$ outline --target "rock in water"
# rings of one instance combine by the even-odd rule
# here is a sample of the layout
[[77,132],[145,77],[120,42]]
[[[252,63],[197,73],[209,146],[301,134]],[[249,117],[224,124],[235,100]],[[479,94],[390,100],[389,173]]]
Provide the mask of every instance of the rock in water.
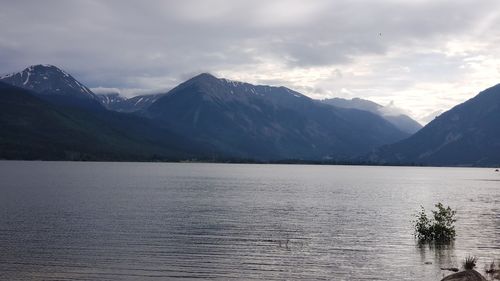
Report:
[[443,267],[439,269],[444,270],[456,272],[460,271],[459,270],[459,269],[455,267],[451,267],[445,268]]
[[440,281],[486,281],[485,276],[484,278],[481,274],[474,270],[467,270],[461,272],[455,273],[445,277]]

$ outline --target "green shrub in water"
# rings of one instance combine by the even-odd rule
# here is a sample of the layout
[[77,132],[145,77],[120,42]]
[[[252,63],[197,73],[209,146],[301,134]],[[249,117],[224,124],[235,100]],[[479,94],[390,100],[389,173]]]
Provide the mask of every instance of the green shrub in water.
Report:
[[456,211],[450,208],[449,206],[445,208],[441,202],[435,205],[436,209],[432,211],[432,218],[429,218],[426,213],[424,208],[422,206],[420,212],[416,214],[416,220],[414,221],[415,237],[421,242],[448,242],[454,239],[456,233],[455,232],[454,224],[456,221],[455,217]]

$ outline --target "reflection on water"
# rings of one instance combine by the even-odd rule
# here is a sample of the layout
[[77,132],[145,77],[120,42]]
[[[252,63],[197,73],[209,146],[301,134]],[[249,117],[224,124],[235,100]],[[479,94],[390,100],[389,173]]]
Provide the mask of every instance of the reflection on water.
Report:
[[460,268],[460,264],[456,263],[461,261],[456,259],[457,256],[455,252],[455,242],[450,242],[450,243],[438,245],[434,244],[418,244],[417,247],[420,251],[421,261],[424,264],[434,264],[441,269]]
[[[493,260],[500,258],[500,187],[497,182],[500,176],[490,169],[320,166],[128,163],[6,162],[0,162],[0,175],[2,179],[0,202],[0,280],[168,280],[172,279],[261,280],[438,280],[451,272],[441,271],[440,267],[461,267],[461,260],[468,254],[479,256],[479,272]],[[435,247],[417,245],[413,237],[411,219],[421,204],[428,210],[438,201],[457,209],[457,240],[451,245]]]

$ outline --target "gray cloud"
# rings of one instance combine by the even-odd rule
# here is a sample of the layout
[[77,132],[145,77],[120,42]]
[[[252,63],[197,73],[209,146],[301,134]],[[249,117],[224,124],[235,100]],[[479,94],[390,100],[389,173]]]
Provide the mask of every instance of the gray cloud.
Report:
[[349,96],[354,95],[384,103],[394,100],[398,106],[410,108],[409,112],[417,117],[450,107],[452,102],[464,100],[495,81],[500,73],[498,56],[500,36],[496,30],[500,23],[500,2],[493,0],[476,1],[454,0],[433,1],[427,0],[402,1],[398,0],[363,1],[356,0],[316,1],[283,0],[269,1],[209,0],[167,1],[11,1],[3,0],[0,12],[0,73],[12,72],[37,63],[48,63],[60,66],[92,88],[118,88],[129,94],[132,90],[142,92],[167,89],[199,72],[210,72],[232,79],[238,79],[256,83],[270,81],[274,84],[288,86],[314,97]]

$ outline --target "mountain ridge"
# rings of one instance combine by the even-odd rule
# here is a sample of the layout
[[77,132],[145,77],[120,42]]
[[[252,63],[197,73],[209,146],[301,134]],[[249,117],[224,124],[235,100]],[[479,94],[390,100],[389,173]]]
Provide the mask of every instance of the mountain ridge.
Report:
[[102,105],[109,110],[130,113],[143,110],[148,107],[164,94],[152,94],[140,95],[128,98],[122,96],[118,93],[109,93],[107,94],[97,94],[98,97]]
[[437,117],[418,132],[405,140],[379,148],[368,155],[368,159],[378,163],[407,164],[467,166],[495,166],[500,164],[500,127],[497,123],[500,118],[500,83],[481,92],[474,97],[456,106]]

